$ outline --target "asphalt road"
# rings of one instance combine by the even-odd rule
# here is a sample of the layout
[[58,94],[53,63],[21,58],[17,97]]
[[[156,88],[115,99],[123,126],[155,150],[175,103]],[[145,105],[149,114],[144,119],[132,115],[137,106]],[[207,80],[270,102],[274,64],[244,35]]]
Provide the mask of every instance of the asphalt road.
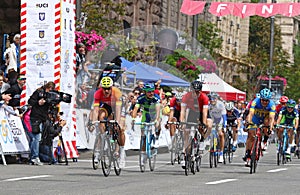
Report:
[[112,170],[110,177],[104,177],[101,169],[93,170],[91,162],[91,152],[82,152],[78,162],[70,162],[69,166],[61,165],[49,165],[39,166],[19,164],[9,164],[6,166],[0,165],[0,194],[74,194],[163,194],[257,194],[299,194],[300,174],[300,160],[294,158],[289,164],[277,166],[276,161],[276,155],[275,146],[273,143],[264,154],[260,161],[257,169],[257,173],[253,174],[249,174],[249,168],[245,166],[241,158],[244,152],[244,148],[239,148],[235,154],[233,162],[225,165],[221,164],[216,168],[209,168],[208,157],[206,153],[203,158],[200,172],[193,175],[185,176],[184,171],[178,164],[170,165],[170,155],[164,149],[160,150],[155,171],[151,172],[147,169],[145,173],[140,173],[138,165],[138,157],[136,152],[128,152],[126,167],[122,171],[120,176],[116,176]]

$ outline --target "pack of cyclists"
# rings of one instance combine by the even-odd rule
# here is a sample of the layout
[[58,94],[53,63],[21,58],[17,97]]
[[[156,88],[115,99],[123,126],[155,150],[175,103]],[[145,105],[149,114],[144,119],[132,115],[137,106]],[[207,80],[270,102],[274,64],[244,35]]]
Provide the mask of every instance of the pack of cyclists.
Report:
[[[168,115],[168,122],[181,122],[180,131],[182,129],[184,137],[183,142],[182,157],[185,155],[185,150],[188,146],[188,138],[192,127],[187,122],[199,123],[199,131],[201,135],[200,146],[200,151],[205,151],[205,146],[204,141],[209,137],[214,127],[219,137],[220,146],[218,163],[223,163],[223,153],[225,140],[224,135],[229,125],[233,135],[232,150],[234,153],[237,149],[238,137],[238,132],[243,126],[244,131],[248,134],[245,146],[245,154],[242,159],[245,161],[245,166],[249,166],[250,152],[251,147],[254,140],[255,130],[259,125],[264,124],[261,148],[266,151],[269,137],[272,131],[276,132],[278,139],[282,139],[282,128],[278,125],[287,125],[293,127],[288,131],[289,143],[286,152],[289,156],[292,149],[299,145],[299,136],[294,136],[295,133],[300,134],[299,127],[299,116],[298,111],[300,108],[295,101],[285,96],[281,96],[280,103],[277,107],[272,99],[272,91],[266,88],[259,91],[249,103],[239,102],[236,104],[232,101],[224,102],[217,93],[213,93],[207,94],[202,91],[203,83],[195,80],[187,91],[182,90],[175,90],[168,95],[169,99],[167,103],[169,108]],[[113,80],[109,77],[102,77],[100,84],[100,88],[94,93],[94,106],[92,114],[92,121],[97,121],[109,119],[115,119],[121,125],[121,130],[118,134],[118,142],[119,146],[114,153],[120,157],[120,166],[122,169],[125,165],[125,150],[124,152],[125,138],[124,130],[125,128],[124,117],[121,113],[122,103],[122,93],[114,84]],[[162,110],[161,101],[161,96],[154,93],[155,88],[152,83],[146,83],[138,96],[130,114],[134,123],[137,117],[141,115],[141,122],[155,122],[155,138],[154,147],[159,147],[158,139],[160,132],[161,126],[165,125],[170,132],[171,142],[173,141],[175,132],[176,126],[172,125],[161,124]],[[104,127],[100,122],[97,128],[100,130],[99,136],[104,133]],[[95,163],[99,160],[100,150],[96,150],[99,152],[95,156]],[[185,165],[183,157],[181,163]],[[170,143],[169,148],[173,146]]]

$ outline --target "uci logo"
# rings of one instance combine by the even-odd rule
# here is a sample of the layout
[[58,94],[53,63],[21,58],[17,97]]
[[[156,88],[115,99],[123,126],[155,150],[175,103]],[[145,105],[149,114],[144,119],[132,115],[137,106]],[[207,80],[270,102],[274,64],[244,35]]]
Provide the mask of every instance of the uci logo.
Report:
[[37,5],[36,3],[36,8],[48,8],[48,3],[38,3]]

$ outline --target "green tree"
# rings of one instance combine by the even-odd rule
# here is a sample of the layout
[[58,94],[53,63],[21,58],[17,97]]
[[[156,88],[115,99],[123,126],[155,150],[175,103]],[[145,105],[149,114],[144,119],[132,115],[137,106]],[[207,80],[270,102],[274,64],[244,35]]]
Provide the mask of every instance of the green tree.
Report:
[[[257,77],[262,75],[266,76],[270,72],[269,69],[270,62],[269,58],[270,48],[270,18],[265,18],[257,16],[250,17],[249,42],[249,50],[247,55],[241,57],[243,61],[247,63],[253,65],[249,68],[247,86],[244,82],[240,84],[247,87],[247,91],[253,93],[259,88],[258,83]],[[272,76],[278,75],[279,76],[284,76],[283,70],[284,70],[290,65],[288,60],[289,58],[288,54],[282,47],[282,43],[280,27],[275,24],[274,31],[274,41],[273,64],[273,69]],[[254,94],[250,94],[249,93],[250,97]]]
[[123,22],[121,19],[125,14],[125,4],[126,3],[117,1],[109,0],[104,1],[102,0],[83,0],[82,3],[82,9],[81,11],[87,14],[87,18],[85,27],[86,28],[82,30],[86,32],[92,32],[90,31],[95,30],[96,32],[104,37],[119,31],[124,28],[123,27]]

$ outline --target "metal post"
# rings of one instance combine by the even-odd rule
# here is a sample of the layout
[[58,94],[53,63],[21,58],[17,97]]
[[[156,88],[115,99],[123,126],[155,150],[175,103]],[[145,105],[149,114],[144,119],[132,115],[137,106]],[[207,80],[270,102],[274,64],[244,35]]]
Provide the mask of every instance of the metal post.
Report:
[[[270,49],[269,62],[270,60],[269,65],[269,89],[271,89],[271,84],[272,74],[274,73],[273,66],[273,60],[274,44],[274,28],[275,16],[273,16],[271,17],[270,26]],[[276,0],[272,0],[272,3],[276,3]]]

